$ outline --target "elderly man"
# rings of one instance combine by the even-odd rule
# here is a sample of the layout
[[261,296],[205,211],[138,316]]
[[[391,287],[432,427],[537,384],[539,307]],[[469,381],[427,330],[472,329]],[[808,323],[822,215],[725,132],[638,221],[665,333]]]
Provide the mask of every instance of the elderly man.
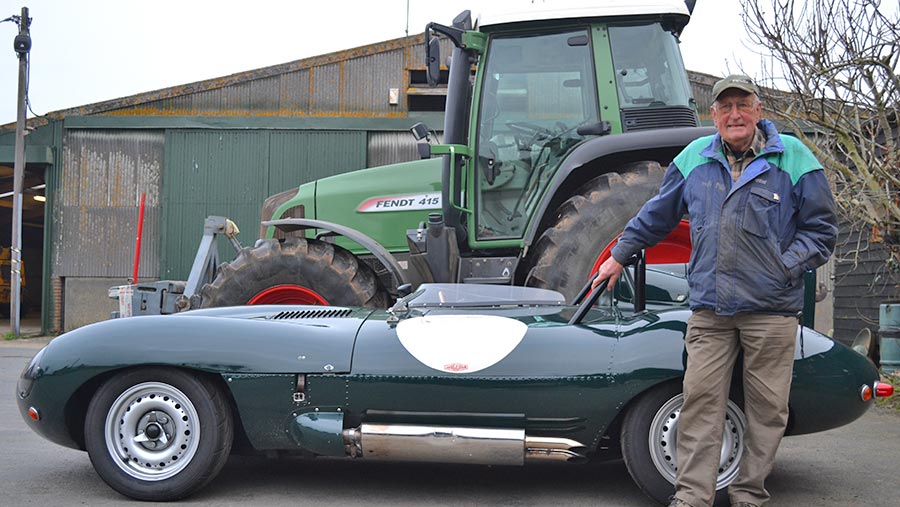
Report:
[[675,493],[670,507],[705,507],[714,503],[725,413],[733,369],[739,352],[743,352],[743,390],[747,429],[739,475],[727,490],[732,506],[761,507],[770,497],[763,484],[773,466],[774,456],[785,429],[798,321],[803,302],[802,273],[823,264],[832,253],[837,232],[834,199],[821,166],[810,151],[793,137],[780,136],[772,123],[763,118],[758,88],[748,76],[732,75],[715,83],[710,112],[719,133],[694,141],[677,156],[667,170],[659,193],[628,223],[609,260],[602,265],[593,285],[609,278],[611,288],[623,270],[622,264],[634,254],[664,238],[686,212],[690,216],[692,247],[688,278],[692,313],[685,338],[687,365],[683,381],[684,403],[676,429],[678,466]]

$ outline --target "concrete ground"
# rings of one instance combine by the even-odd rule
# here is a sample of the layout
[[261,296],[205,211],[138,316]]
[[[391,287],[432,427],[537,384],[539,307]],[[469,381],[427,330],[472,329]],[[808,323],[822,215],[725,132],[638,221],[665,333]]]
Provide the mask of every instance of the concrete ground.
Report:
[[[245,505],[300,506],[495,506],[508,507],[577,506],[642,507],[654,505],[631,480],[622,462],[573,466],[498,467],[376,463],[359,461],[279,459],[275,460],[234,456],[209,486],[179,505],[214,505],[221,507]],[[778,454],[778,462],[766,485],[774,497],[767,507],[867,507],[897,505],[900,455],[900,410],[876,406],[856,422],[827,432],[784,439]],[[3,505],[35,505],[54,506],[83,505],[106,506],[134,504],[107,487],[94,472],[86,453],[56,446],[33,433],[19,415],[15,400],[15,382],[25,364],[50,337],[36,337],[0,342],[0,445],[6,458],[0,461],[0,475],[3,479]]]
[[[41,321],[40,314],[33,312],[35,314],[28,314],[25,318],[20,319],[19,328],[20,337],[30,338],[36,337],[41,334]],[[0,319],[0,335],[5,335],[12,331],[10,319]]]

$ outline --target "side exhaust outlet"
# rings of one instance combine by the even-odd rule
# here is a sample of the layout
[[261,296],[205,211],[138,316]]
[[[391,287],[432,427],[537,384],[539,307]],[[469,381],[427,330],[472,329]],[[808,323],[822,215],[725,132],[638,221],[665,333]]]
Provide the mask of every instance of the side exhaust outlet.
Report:
[[366,423],[357,428],[347,429],[342,432],[346,452],[349,456],[375,460],[498,465],[522,465],[527,461],[569,461],[586,459],[584,445],[574,440],[549,437],[526,437],[524,429],[485,428],[477,427],[451,427],[393,424],[372,424]]

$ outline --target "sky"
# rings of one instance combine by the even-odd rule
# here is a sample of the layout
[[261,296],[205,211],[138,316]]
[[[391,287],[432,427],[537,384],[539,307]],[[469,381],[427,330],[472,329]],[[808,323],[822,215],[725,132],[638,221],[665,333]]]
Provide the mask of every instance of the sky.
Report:
[[[429,20],[448,25],[461,10],[470,9],[475,13],[488,0],[314,0],[255,0],[251,2],[225,0],[0,0],[0,20],[20,13],[23,6],[30,8],[32,44],[29,89],[30,106],[36,115],[251,70],[396,38],[421,33]],[[682,51],[687,69],[714,75],[745,69],[752,76],[759,67],[759,58],[748,46],[740,15],[740,0],[698,0],[691,21],[682,34]],[[12,47],[19,28],[13,22],[0,23],[0,125],[15,122],[19,62]],[[511,5],[554,0],[491,0],[491,4]]]

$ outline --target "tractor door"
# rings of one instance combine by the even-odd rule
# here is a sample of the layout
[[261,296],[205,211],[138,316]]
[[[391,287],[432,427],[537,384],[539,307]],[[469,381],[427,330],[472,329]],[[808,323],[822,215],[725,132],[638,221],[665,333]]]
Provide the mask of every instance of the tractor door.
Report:
[[577,127],[600,121],[590,30],[585,27],[540,33],[497,35],[492,37],[477,78],[481,80],[476,123],[473,129],[477,134],[473,177],[469,179],[470,191],[474,197],[474,226],[469,229],[470,245],[489,240],[492,246],[500,246],[497,241],[507,240],[512,247],[519,244],[535,208],[561,160],[584,136],[577,133]]

